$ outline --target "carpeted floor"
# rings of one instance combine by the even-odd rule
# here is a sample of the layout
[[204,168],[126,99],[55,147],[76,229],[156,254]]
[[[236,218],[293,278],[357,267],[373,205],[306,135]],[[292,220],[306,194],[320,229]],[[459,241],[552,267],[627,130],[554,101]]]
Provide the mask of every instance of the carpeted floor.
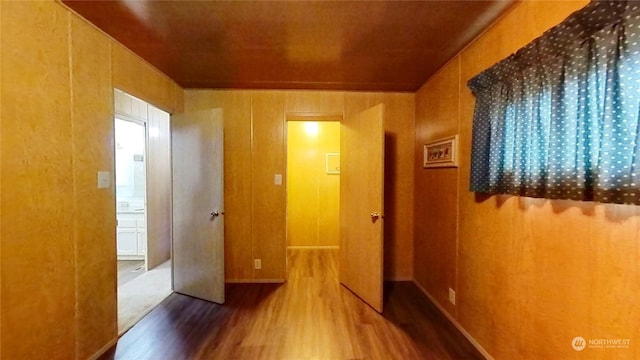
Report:
[[130,281],[118,288],[118,331],[119,335],[124,333],[168,296],[172,293],[171,276],[171,260],[166,262]]
[[146,272],[144,260],[117,260],[118,280],[118,288],[124,285],[128,282],[133,280]]

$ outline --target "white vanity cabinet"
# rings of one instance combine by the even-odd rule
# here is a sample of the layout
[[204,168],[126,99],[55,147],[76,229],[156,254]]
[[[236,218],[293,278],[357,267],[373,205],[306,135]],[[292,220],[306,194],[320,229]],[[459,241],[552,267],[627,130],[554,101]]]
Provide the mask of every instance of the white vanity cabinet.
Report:
[[118,225],[117,228],[117,255],[119,259],[144,259],[146,251],[146,230],[144,213],[140,212],[123,212],[117,214]]

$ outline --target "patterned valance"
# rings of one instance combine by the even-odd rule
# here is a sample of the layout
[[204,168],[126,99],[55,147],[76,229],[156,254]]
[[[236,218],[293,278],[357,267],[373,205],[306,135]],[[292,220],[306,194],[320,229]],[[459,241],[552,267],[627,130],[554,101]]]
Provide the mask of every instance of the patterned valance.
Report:
[[491,194],[497,193],[556,199],[591,200],[602,202],[640,204],[640,24],[639,3],[632,1],[594,1],[523,48],[470,80],[468,85],[476,97],[473,130],[471,176],[471,190]]

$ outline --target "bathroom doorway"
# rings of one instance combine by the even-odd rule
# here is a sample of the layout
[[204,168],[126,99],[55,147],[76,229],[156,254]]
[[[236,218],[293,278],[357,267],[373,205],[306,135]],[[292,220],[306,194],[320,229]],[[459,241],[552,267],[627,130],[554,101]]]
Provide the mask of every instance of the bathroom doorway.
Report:
[[118,279],[117,295],[118,299],[118,334],[124,333],[172,292],[171,265],[171,181],[170,114],[119,90],[114,90],[115,115],[114,120],[114,130],[117,234],[116,239]]
[[143,121],[127,120],[117,115],[114,122],[115,137],[116,191],[117,233],[118,286],[121,286],[134,279],[146,271],[145,255],[147,250],[146,230],[146,125]]

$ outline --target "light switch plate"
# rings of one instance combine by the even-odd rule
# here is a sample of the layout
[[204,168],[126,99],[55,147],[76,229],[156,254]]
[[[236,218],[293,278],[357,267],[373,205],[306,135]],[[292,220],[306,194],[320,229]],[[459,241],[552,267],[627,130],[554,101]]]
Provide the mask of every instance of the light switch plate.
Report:
[[98,187],[99,189],[108,188],[111,186],[111,175],[109,171],[98,171]]
[[275,185],[279,185],[278,186],[282,185],[282,175],[280,174],[275,174],[274,179],[274,180]]

